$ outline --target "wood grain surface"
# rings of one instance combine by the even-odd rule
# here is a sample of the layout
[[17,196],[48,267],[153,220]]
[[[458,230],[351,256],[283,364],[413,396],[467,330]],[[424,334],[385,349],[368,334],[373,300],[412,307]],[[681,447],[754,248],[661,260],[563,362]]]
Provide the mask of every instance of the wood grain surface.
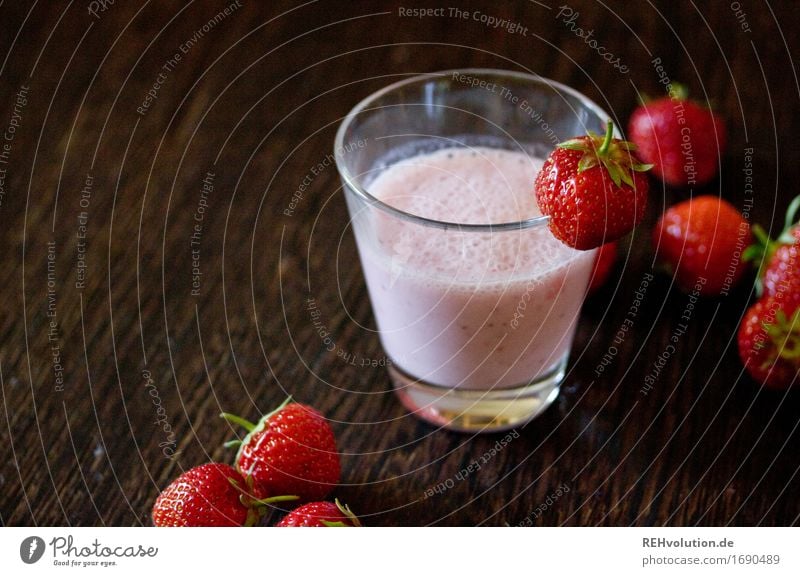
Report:
[[[330,417],[343,457],[342,483],[335,493],[371,525],[793,525],[799,521],[799,394],[763,391],[742,371],[734,334],[752,296],[752,277],[723,298],[692,301],[655,264],[649,230],[665,206],[697,193],[719,193],[773,232],[798,188],[798,22],[793,2],[454,2],[467,18],[450,17],[450,5],[433,2],[254,1],[226,2],[12,2],[0,2],[0,223],[0,522],[4,525],[150,525],[149,511],[159,490],[183,470],[210,460],[232,460],[222,444],[236,432],[217,416],[224,410],[255,419],[290,394]],[[562,394],[548,411],[493,450],[505,434],[473,436],[437,430],[407,414],[392,394],[337,174],[330,157],[336,127],[351,107],[374,90],[410,74],[460,67],[491,67],[534,72],[571,85],[604,106],[623,127],[640,93],[662,94],[656,58],[670,78],[680,81],[726,116],[730,140],[719,179],[702,189],[679,191],[654,184],[645,224],[623,242],[613,280],[586,302]],[[672,354],[666,345],[688,310],[688,330]],[[439,7],[444,15],[410,16],[406,9]],[[633,306],[634,324],[621,340],[617,332]],[[627,67],[625,74],[602,57],[601,47]],[[426,498],[425,493],[442,482],[447,489]],[[493,26],[488,16],[519,24]],[[570,22],[561,6],[579,14]],[[310,302],[320,312],[314,325]]]

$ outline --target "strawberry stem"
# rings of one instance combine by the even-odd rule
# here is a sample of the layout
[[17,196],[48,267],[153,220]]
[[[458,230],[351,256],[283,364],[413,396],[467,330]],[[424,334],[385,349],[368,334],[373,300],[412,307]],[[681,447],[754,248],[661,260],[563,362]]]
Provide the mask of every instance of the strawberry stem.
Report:
[[348,505],[344,505],[336,498],[334,501],[337,507],[345,516],[349,518],[353,526],[358,527],[362,526],[358,518],[350,509]]
[[580,173],[602,165],[616,186],[627,185],[633,188],[634,184],[633,172],[644,172],[652,168],[652,165],[639,163],[632,154],[637,149],[634,143],[613,138],[614,125],[609,119],[607,123],[605,135],[601,137],[590,131],[587,136],[571,139],[557,144],[559,148],[575,151],[583,153],[578,162],[578,172]]
[[610,119],[607,123],[606,131],[603,142],[597,151],[598,156],[602,157],[607,155],[609,147],[611,143],[613,136],[613,124]]
[[688,88],[683,84],[676,82],[672,82],[670,91],[669,95],[672,99],[680,101],[685,101],[688,97]]
[[230,423],[239,425],[249,432],[251,432],[255,429],[256,425],[241,417],[233,414],[223,412],[219,415]]
[[794,243],[794,239],[791,234],[791,229],[794,225],[796,221],[796,217],[797,213],[800,208],[800,195],[797,195],[792,201],[787,209],[784,225],[784,229],[778,239],[781,242],[789,244]]
[[260,512],[251,508],[248,508],[247,513],[246,520],[243,526],[246,527],[252,527],[260,520],[261,516]]
[[265,498],[257,498],[250,492],[253,488],[253,484],[252,477],[248,476],[246,480],[248,486],[244,487],[240,486],[238,481],[228,476],[229,483],[239,492],[239,499],[242,505],[248,509],[247,519],[244,526],[251,526],[263,516],[265,512],[264,508],[274,503],[299,500],[299,497],[295,495],[282,495]]
[[[279,412],[292,401],[291,394],[275,409],[265,415],[260,419],[258,424],[255,424],[237,415],[224,412],[219,415],[221,417],[230,423],[238,425],[242,427],[249,433],[251,433],[270,417]],[[238,442],[241,445],[241,441],[231,441],[230,443]]]
[[275,496],[263,499],[252,498],[250,502],[261,505],[267,505],[279,502],[294,501],[299,500],[299,497],[295,495],[283,495],[279,496]]
[[271,417],[279,412],[284,408],[290,403],[292,402],[292,397],[290,394],[279,406],[270,412],[265,415],[260,419],[259,423],[256,427],[267,421]]

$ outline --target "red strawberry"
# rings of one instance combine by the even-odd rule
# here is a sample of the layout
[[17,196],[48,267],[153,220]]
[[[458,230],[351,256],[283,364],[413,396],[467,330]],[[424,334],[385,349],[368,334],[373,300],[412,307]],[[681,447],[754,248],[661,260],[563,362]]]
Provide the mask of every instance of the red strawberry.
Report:
[[795,218],[800,206],[800,195],[792,201],[787,211],[784,229],[776,240],[771,240],[760,225],[753,225],[753,233],[756,239],[752,246],[746,250],[743,258],[754,263],[760,268],[756,285],[758,293],[763,297],[775,296],[781,298],[788,294],[800,294],[800,236],[800,224],[795,224]]
[[588,292],[590,294],[601,288],[607,280],[614,266],[616,260],[617,246],[617,242],[615,241],[601,246],[598,251],[590,281]]
[[341,505],[337,499],[336,502],[314,502],[306,504],[292,511],[277,524],[278,527],[361,527],[359,520],[348,507]]
[[338,482],[340,474],[340,463],[333,433],[325,418],[311,407],[295,403],[287,399],[278,409],[262,417],[258,424],[253,424],[237,416],[222,414],[228,421],[242,426],[249,432],[243,440],[231,442],[227,445],[240,445],[236,460],[236,467],[243,474],[252,476],[258,489],[264,494],[295,494],[303,501],[319,500],[325,497]]
[[631,152],[636,148],[631,143],[612,138],[613,126],[609,121],[604,138],[593,134],[562,142],[548,157],[535,181],[536,200],[542,213],[550,216],[549,227],[553,234],[567,245],[582,250],[592,249],[613,241],[629,233],[641,220],[644,213],[648,189],[648,180],[644,173],[650,166],[637,163]]
[[800,247],[797,242],[800,238],[800,228],[796,227],[789,234],[792,240],[786,244],[781,243],[775,250],[762,276],[762,296],[776,296],[782,293],[800,293]]
[[723,120],[709,109],[687,98],[686,87],[674,84],[670,95],[644,104],[635,109],[629,121],[629,136],[638,148],[637,154],[642,161],[653,164],[653,172],[669,185],[682,187],[703,185],[715,177],[726,142],[726,128]]
[[738,345],[740,357],[747,370],[753,378],[768,388],[785,389],[797,383],[800,370],[800,293],[794,293],[790,298],[783,300],[771,297],[760,300],[747,311],[738,331]]
[[186,527],[195,527],[250,526],[256,522],[270,503],[297,499],[293,496],[281,496],[265,499],[258,498],[243,476],[229,465],[216,463],[209,463],[191,469],[177,478],[158,496],[152,511],[152,518],[155,526]]
[[659,259],[673,271],[679,288],[687,292],[692,291],[696,286],[700,288],[700,293],[706,296],[724,294],[739,281],[747,267],[742,261],[742,254],[752,240],[749,225],[739,212],[729,203],[715,196],[696,197],[672,206],[659,219],[653,231],[653,241]]

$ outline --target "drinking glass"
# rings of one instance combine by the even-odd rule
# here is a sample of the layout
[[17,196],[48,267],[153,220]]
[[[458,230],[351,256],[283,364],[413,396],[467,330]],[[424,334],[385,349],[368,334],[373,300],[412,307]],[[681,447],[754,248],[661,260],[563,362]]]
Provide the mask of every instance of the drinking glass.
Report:
[[595,258],[595,251],[576,251],[558,242],[549,231],[545,216],[501,222],[445,221],[410,212],[378,198],[369,191],[376,178],[394,164],[445,149],[472,151],[490,148],[524,153],[532,162],[541,162],[560,141],[591,131],[603,134],[609,116],[594,103],[570,87],[535,75],[501,70],[467,69],[438,72],[405,78],[365,98],[346,116],[337,133],[334,152],[380,339],[387,357],[388,371],[398,397],[410,412],[432,423],[455,430],[485,432],[517,427],[538,415],[556,399],[564,376],[575,330]]

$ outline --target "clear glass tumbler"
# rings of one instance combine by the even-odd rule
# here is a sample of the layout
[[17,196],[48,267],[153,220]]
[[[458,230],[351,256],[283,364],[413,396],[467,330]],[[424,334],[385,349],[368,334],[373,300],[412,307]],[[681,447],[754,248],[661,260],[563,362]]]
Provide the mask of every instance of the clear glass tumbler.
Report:
[[[460,431],[496,431],[521,425],[541,413],[558,395],[596,252],[576,251],[558,242],[547,228],[547,218],[540,215],[506,221],[476,221],[477,210],[470,212],[471,218],[444,220],[373,195],[370,188],[380,175],[398,163],[424,159],[443,150],[451,157],[468,153],[485,160],[489,150],[510,151],[530,174],[530,195],[537,168],[559,141],[591,131],[603,133],[608,117],[597,105],[571,88],[534,75],[499,70],[463,69],[414,76],[391,85],[367,97],[350,112],[338,130],[334,151],[380,337],[395,390],[407,410],[432,423]],[[464,195],[430,201],[467,204],[476,200],[465,191]],[[486,178],[504,178],[510,174],[498,172],[479,175]],[[425,198],[415,198],[416,206],[425,206]],[[456,169],[444,177],[459,177]],[[492,198],[479,198],[479,202],[492,203]]]

